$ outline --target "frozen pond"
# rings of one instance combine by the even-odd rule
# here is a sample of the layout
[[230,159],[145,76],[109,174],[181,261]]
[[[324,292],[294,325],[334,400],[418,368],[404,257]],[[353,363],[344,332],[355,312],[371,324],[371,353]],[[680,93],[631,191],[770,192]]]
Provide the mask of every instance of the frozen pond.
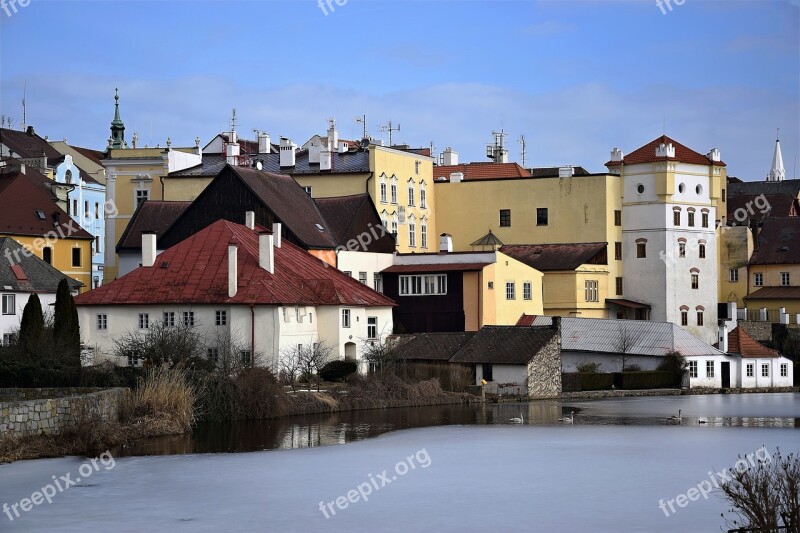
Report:
[[[526,425],[508,424],[508,416],[519,416],[520,404],[471,407],[474,423],[391,432],[339,446],[323,446],[244,453],[213,453],[170,456],[106,457],[94,466],[81,457],[0,464],[0,504],[18,505],[19,519],[0,514],[0,531],[340,531],[345,532],[470,531],[662,531],[719,532],[727,506],[714,492],[705,499],[696,490],[720,481],[718,471],[735,465],[739,455],[754,454],[763,446],[796,452],[800,447],[800,434],[792,427],[800,410],[800,394],[775,395],[616,399],[591,402],[537,403],[525,406]],[[24,513],[20,501],[69,474],[75,485]],[[552,414],[576,409],[575,425],[558,425]],[[407,421],[423,424],[440,416],[406,411]],[[679,408],[690,417],[675,426],[663,419]],[[723,423],[724,419],[767,421],[756,425]],[[677,500],[692,489],[697,501]],[[718,424],[697,424],[699,417],[722,421]],[[304,422],[297,427],[320,427]]]

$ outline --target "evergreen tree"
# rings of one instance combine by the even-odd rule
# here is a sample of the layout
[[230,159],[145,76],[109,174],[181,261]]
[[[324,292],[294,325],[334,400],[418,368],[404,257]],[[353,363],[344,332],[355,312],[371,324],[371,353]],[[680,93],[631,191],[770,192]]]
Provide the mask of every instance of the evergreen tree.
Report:
[[41,303],[37,294],[33,293],[29,298],[24,308],[21,321],[18,342],[19,350],[27,357],[37,359],[44,335],[44,321]]
[[57,289],[54,316],[53,334],[55,351],[59,361],[68,366],[80,368],[80,339],[79,324],[76,305],[70,292],[66,277],[60,281]]

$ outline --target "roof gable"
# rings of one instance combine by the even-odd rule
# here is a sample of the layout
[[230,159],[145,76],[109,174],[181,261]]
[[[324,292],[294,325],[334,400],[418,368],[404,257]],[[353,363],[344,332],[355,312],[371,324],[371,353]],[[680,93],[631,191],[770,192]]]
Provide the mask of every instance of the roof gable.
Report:
[[484,326],[449,360],[453,363],[483,363],[506,364],[527,364],[558,332],[551,327]]
[[11,237],[0,237],[0,257],[9,258],[10,261],[0,261],[0,289],[22,292],[40,292],[55,293],[60,281],[66,277],[71,290],[78,290],[83,284],[75,279],[67,277],[49,264],[28,251]]
[[779,357],[779,353],[775,350],[768,348],[749,335],[743,328],[738,327],[728,333],[728,353],[738,354],[745,358],[768,358]]
[[433,177],[434,181],[449,181],[452,173],[462,172],[464,181],[483,179],[510,178],[531,177],[531,172],[516,163],[471,162],[471,163],[452,165],[442,165],[433,167]]
[[[697,152],[687,147],[665,135],[664,134],[643,146],[624,156],[622,161],[610,161],[606,162],[606,166],[617,166],[621,164],[629,165],[636,164],[648,163],[671,160],[685,163],[706,166],[712,165],[719,166],[727,166],[721,161],[712,161],[708,157]],[[675,157],[657,156],[655,151],[662,144],[668,145],[671,144],[675,149]]]

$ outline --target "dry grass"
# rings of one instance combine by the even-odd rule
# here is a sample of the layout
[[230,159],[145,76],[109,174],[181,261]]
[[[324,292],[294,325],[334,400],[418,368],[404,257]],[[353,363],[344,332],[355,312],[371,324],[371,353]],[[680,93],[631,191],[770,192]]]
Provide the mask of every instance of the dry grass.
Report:
[[197,391],[189,382],[187,370],[183,368],[163,366],[151,368],[145,377],[124,403],[121,416],[123,423],[141,437],[160,435],[182,434],[190,430],[196,418],[195,404],[197,397]]

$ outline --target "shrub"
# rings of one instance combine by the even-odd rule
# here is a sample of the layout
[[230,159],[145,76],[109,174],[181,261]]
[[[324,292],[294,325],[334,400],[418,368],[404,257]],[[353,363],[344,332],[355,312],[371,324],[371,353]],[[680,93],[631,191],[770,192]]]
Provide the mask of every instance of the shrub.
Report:
[[621,388],[628,390],[652,389],[665,388],[673,388],[680,385],[676,385],[676,376],[673,372],[657,371],[639,371],[637,372],[630,372],[621,373]]
[[626,367],[625,371],[628,372],[638,372],[642,370],[640,365],[634,364],[630,364],[632,365],[626,365]]
[[353,361],[331,361],[322,367],[319,373],[321,378],[326,381],[333,382],[343,381],[347,376],[356,372],[357,370],[357,363]]
[[583,391],[602,390],[611,390],[614,376],[610,373],[579,373],[581,390]]
[[587,362],[576,365],[576,370],[580,373],[595,373],[599,371],[600,364],[595,362]]
[[196,418],[195,403],[197,392],[189,382],[187,369],[179,367],[170,367],[163,365],[150,369],[129,397],[123,408],[123,418],[132,425],[160,435],[184,433],[190,429]]

